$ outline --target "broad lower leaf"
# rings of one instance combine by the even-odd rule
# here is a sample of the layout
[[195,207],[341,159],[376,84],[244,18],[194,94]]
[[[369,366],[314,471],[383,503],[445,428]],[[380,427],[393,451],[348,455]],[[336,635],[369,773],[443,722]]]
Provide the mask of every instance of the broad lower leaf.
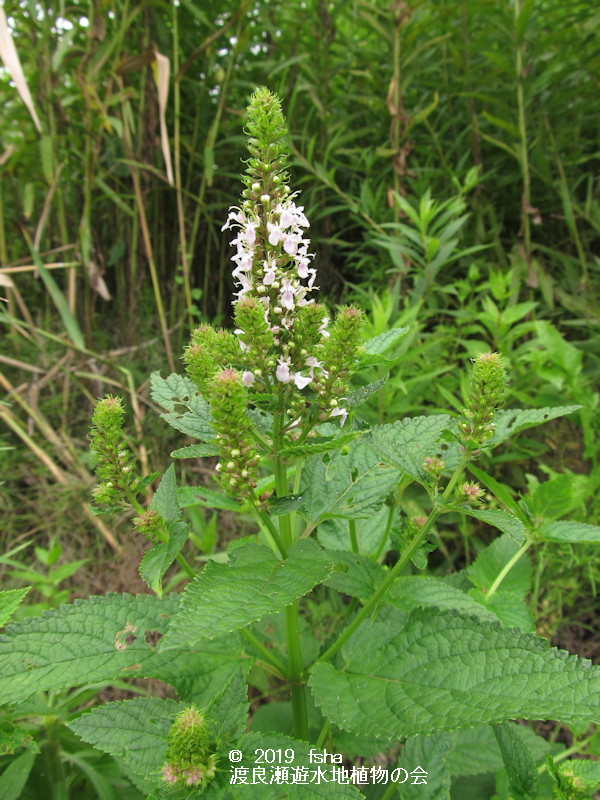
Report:
[[301,492],[304,499],[299,512],[313,528],[322,520],[338,517],[358,519],[369,517],[378,510],[386,496],[397,483],[400,477],[398,470],[384,464],[372,450],[363,443],[365,436],[359,441],[351,444],[348,452],[337,452],[327,462],[317,455],[309,459],[303,471]]
[[309,683],[316,701],[327,719],[337,726],[369,735],[386,729],[391,741],[413,735],[455,729],[485,722],[497,722],[518,718],[600,722],[600,668],[592,667],[588,661],[548,647],[545,641],[533,635],[502,629],[499,624],[479,621],[451,612],[420,609],[411,613],[403,629],[394,624],[364,622],[347,644],[344,652],[341,672],[329,663],[317,663],[313,668]]
[[495,431],[493,438],[488,442],[487,447],[494,447],[523,430],[540,425],[552,420],[572,413],[580,409],[581,405],[571,405],[550,408],[534,409],[514,409],[498,411],[494,417]]
[[112,702],[96,708],[72,721],[68,726],[77,736],[101,750],[123,760],[130,770],[142,776],[160,781],[167,741],[167,736],[175,715],[184,707],[174,701],[160,698],[136,698],[131,700]]
[[512,793],[517,800],[528,800],[537,796],[538,784],[538,775],[535,761],[528,747],[523,729],[518,725],[508,722],[495,725],[494,731],[502,756]]
[[466,593],[451,586],[441,579],[433,577],[406,576],[396,579],[386,599],[394,607],[402,611],[408,612],[419,607],[425,608],[429,607],[459,611],[465,614],[470,614],[483,620],[494,621],[496,617],[492,611],[488,610]]
[[525,542],[526,536],[526,529],[523,523],[514,515],[497,509],[485,510],[481,510],[467,506],[463,505],[459,507],[462,512],[497,528],[503,532],[508,534],[517,544],[521,545]]
[[374,427],[363,439],[366,445],[372,449],[383,462],[411,476],[416,480],[424,483],[428,481],[428,475],[424,469],[425,457],[436,454],[438,449],[436,445],[443,433],[449,426],[451,420],[448,415],[422,416],[403,419],[391,424]]
[[167,411],[160,416],[170,425],[185,434],[204,442],[208,442],[214,439],[215,434],[213,428],[208,404],[197,392],[191,381],[186,377],[173,373],[164,380],[158,371],[151,374],[151,398],[159,405]]
[[600,542],[600,526],[591,525],[586,523],[565,520],[561,521],[544,522],[538,530],[539,537],[546,541],[566,543],[590,543],[594,544]]
[[15,589],[0,591],[0,628],[2,628],[10,619],[29,591],[31,587]]
[[251,543],[235,548],[227,565],[210,561],[201,573],[189,584],[184,592],[180,610],[161,643],[161,648],[175,647],[215,637],[243,627],[281,609],[309,591],[328,577],[333,566],[329,558],[314,540],[304,540],[290,547],[286,561],[279,562],[267,546]]
[[245,731],[248,720],[248,686],[243,673],[240,669],[233,679],[213,698],[208,706],[208,710],[210,738],[220,747],[224,747],[231,740],[239,738]]
[[178,596],[170,596],[161,600],[149,595],[122,595],[110,593],[103,597],[93,597],[49,611],[20,623],[9,626],[4,634],[0,635],[0,704],[18,702],[37,692],[65,688],[108,679],[134,677],[147,661],[154,656],[154,650],[146,637],[164,634],[171,616],[177,610]]
[[492,612],[505,628],[519,628],[524,631],[535,632],[535,625],[523,592],[508,591],[501,589],[490,596],[478,588],[473,588],[468,591],[469,596],[482,605],[488,612]]

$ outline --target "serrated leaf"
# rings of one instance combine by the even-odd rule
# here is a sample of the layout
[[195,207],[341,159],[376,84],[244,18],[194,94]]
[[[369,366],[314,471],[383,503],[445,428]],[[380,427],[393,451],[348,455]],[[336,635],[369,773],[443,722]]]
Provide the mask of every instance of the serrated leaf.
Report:
[[380,355],[386,352],[408,332],[408,327],[394,328],[384,332],[370,339],[363,343],[363,352],[367,355]]
[[535,762],[529,749],[521,727],[513,723],[507,723],[494,724],[494,731],[502,756],[504,764],[508,777],[511,790],[517,800],[528,800],[537,796],[538,784],[538,776]]
[[467,506],[463,505],[458,507],[462,512],[497,528],[511,537],[517,544],[521,545],[525,542],[526,536],[526,529],[522,522],[515,516],[506,512],[497,509],[485,510],[481,510]]
[[357,519],[368,517],[380,507],[385,497],[397,483],[400,477],[397,470],[382,463],[376,454],[363,443],[364,438],[351,444],[348,452],[338,452],[333,455],[328,463],[318,456],[311,457],[304,468],[301,492],[304,498],[300,511],[304,519],[314,528],[322,520],[337,517]]
[[329,663],[318,663],[313,667],[309,685],[326,718],[339,727],[369,735],[385,729],[391,741],[404,737],[517,718],[576,720],[595,722],[600,720],[600,670],[588,661],[548,647],[547,642],[533,635],[502,629],[499,624],[479,621],[450,612],[419,609],[412,612],[401,630],[394,624],[364,622],[345,647],[342,672]]
[[483,620],[494,621],[496,617],[492,611],[486,609],[466,593],[448,584],[439,578],[431,577],[408,576],[398,578],[393,584],[387,597],[387,601],[394,607],[402,611],[408,612],[420,607],[427,608],[427,607],[459,611],[464,614],[470,614]]
[[581,405],[571,405],[550,408],[534,409],[515,409],[498,411],[494,417],[495,431],[493,438],[488,442],[487,447],[494,447],[523,430],[540,425],[552,420],[572,413],[580,409]]
[[108,703],[82,715],[67,725],[77,736],[101,750],[122,760],[133,772],[157,782],[161,781],[161,774],[167,742],[167,735],[176,713],[182,709],[182,705],[174,701],[160,698],[135,698],[135,699]]
[[0,591],[0,629],[8,622],[31,588],[30,586],[22,588]]
[[341,448],[348,444],[363,434],[365,431],[355,430],[337,436],[325,437],[318,437],[306,441],[301,444],[287,446],[280,452],[287,457],[292,457],[305,456],[328,452]]
[[[448,753],[452,747],[456,733],[452,732],[427,735],[420,735],[408,738],[404,744],[398,766],[404,769],[410,777],[402,785],[402,799],[419,798],[419,800],[450,800],[451,775],[446,761]],[[418,782],[417,778],[419,769],[425,773]]]
[[140,563],[139,570],[141,577],[158,596],[162,596],[162,578],[180,552],[188,538],[189,526],[181,521],[175,521],[167,527],[169,538],[167,542],[159,542],[146,551]]
[[224,747],[227,743],[241,736],[246,728],[248,720],[248,687],[243,673],[239,670],[236,674],[209,704],[208,710],[210,738],[220,747]]
[[199,444],[197,445],[191,445],[172,451],[170,455],[173,458],[198,458],[211,457],[219,455],[219,450],[216,446],[208,444]]
[[161,600],[150,595],[121,595],[110,593],[103,597],[93,597],[54,609],[20,623],[9,626],[0,637],[0,704],[19,702],[37,692],[58,689],[115,678],[135,677],[146,661],[153,657],[154,649],[145,640],[146,631],[165,633],[170,616],[176,611],[179,597],[171,595]]
[[[591,793],[600,789],[600,763],[592,760],[570,759],[554,764],[550,772],[558,787],[563,793],[556,796],[560,798],[568,798],[568,800],[587,800]],[[548,766],[552,759],[548,757]]]
[[150,379],[151,398],[167,412],[160,415],[168,424],[185,434],[204,442],[208,442],[214,439],[215,435],[208,403],[198,394],[192,382],[186,377],[173,373],[165,379],[161,377],[159,372],[153,372]]
[[177,491],[178,502],[181,508],[193,506],[200,506],[212,508],[217,508],[240,512],[243,508],[236,500],[223,493],[203,487],[180,487]]
[[363,438],[363,442],[375,452],[383,462],[392,466],[421,482],[427,482],[428,476],[422,465],[426,457],[437,453],[437,443],[450,423],[450,418],[447,414],[403,419],[388,425],[376,426]]
[[371,396],[381,389],[387,382],[389,376],[387,374],[385,377],[378,380],[367,385],[354,390],[349,393],[344,403],[345,407],[349,409],[357,407],[363,403]]
[[538,534],[543,540],[552,542],[573,543],[587,543],[594,544],[600,542],[600,526],[597,526],[575,521],[564,520],[562,521],[554,521],[544,522],[538,530]]
[[285,561],[279,562],[269,548],[259,544],[249,543],[232,551],[229,564],[208,563],[202,572],[185,588],[179,613],[172,622],[168,633],[161,642],[161,650],[212,638],[243,627],[281,609],[308,592],[327,578],[333,566],[329,558],[314,540],[303,540],[291,546]]

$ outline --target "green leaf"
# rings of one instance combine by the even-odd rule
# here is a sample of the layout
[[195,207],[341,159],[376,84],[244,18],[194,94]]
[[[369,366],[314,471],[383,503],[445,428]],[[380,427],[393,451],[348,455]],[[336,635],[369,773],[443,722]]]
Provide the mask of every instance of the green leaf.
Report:
[[297,495],[288,495],[281,497],[271,497],[268,504],[269,508],[269,513],[274,516],[280,516],[296,510],[299,508],[303,500],[303,496],[299,494]]
[[382,567],[371,559],[361,555],[345,551],[328,551],[328,555],[336,562],[336,568],[327,580],[326,585],[340,592],[357,598],[363,601],[369,598],[379,584],[385,578],[385,573]]
[[170,616],[176,611],[179,597],[169,596],[161,600],[149,595],[132,596],[110,593],[103,597],[93,597],[49,611],[20,623],[9,626],[0,637],[0,704],[19,702],[37,692],[58,689],[115,678],[133,677],[155,653],[145,639],[149,632],[165,633]]
[[450,800],[451,777],[446,758],[448,753],[452,746],[456,733],[439,733],[431,735],[420,735],[408,738],[404,744],[398,766],[406,771],[410,777],[402,784],[401,792],[403,800],[413,798],[421,800]]
[[23,588],[0,591],[0,628],[2,628],[10,619],[31,588],[32,587],[25,587]]
[[359,406],[363,403],[372,395],[379,391],[387,382],[389,376],[387,374],[385,377],[380,379],[365,386],[355,389],[349,393],[344,403],[345,407],[348,409],[354,408]]
[[544,522],[538,530],[538,534],[543,540],[552,542],[575,543],[588,543],[595,544],[600,542],[600,526],[597,526],[574,521],[565,520],[563,521],[556,521]]
[[160,597],[162,596],[162,578],[180,552],[188,538],[189,526],[181,521],[171,523],[168,527],[169,538],[167,542],[159,542],[146,551],[140,563],[139,570],[141,577],[154,592]]
[[0,776],[0,797],[4,800],[17,800],[25,786],[36,758],[36,754],[30,751],[26,751],[16,758],[12,760]]
[[[467,568],[466,573],[472,582],[485,593],[490,588],[502,569],[516,553],[520,546],[508,534],[504,534],[492,542],[488,547],[481,551],[474,563]],[[522,597],[529,591],[531,584],[531,564],[527,555],[523,554],[505,577],[501,585],[504,591],[514,592]]]
[[328,452],[338,449],[347,445],[358,437],[362,435],[365,431],[356,430],[347,432],[337,436],[325,437],[317,437],[313,439],[307,440],[301,444],[285,447],[281,452],[283,456],[292,457],[305,456]]
[[400,476],[396,470],[382,463],[376,454],[363,443],[364,438],[351,444],[348,452],[336,452],[328,462],[316,456],[311,457],[304,468],[301,492],[304,498],[300,513],[311,527],[315,527],[319,521],[335,517],[341,517],[357,519],[368,517],[380,507],[385,497],[396,485]]
[[498,411],[494,418],[495,428],[495,433],[493,437],[488,443],[487,447],[494,447],[523,430],[540,425],[552,420],[572,413],[580,409],[581,405],[571,405],[549,408],[523,410],[519,409]]
[[508,591],[501,589],[497,591],[490,597],[484,592],[477,588],[471,588],[467,594],[495,615],[500,620],[504,627],[511,628],[517,628],[529,632],[535,632],[535,625],[529,608],[522,592]]
[[217,508],[240,512],[243,508],[236,500],[223,493],[203,487],[189,487],[180,487],[177,491],[178,502],[181,508],[193,506],[200,506],[212,508]]
[[219,455],[219,451],[216,446],[208,444],[200,444],[198,445],[192,445],[172,451],[170,455],[173,458],[198,458],[211,457]]
[[160,698],[135,698],[135,699],[108,703],[82,715],[67,725],[77,736],[101,750],[122,760],[134,773],[154,780],[158,783],[161,779],[160,771],[163,765],[168,733],[176,713],[183,707],[174,701]]
[[402,630],[395,624],[364,622],[346,645],[342,654],[343,672],[328,663],[316,663],[309,680],[314,697],[327,719],[337,726],[369,736],[385,729],[391,742],[403,737],[464,727],[484,722],[498,722],[513,718],[553,719],[596,722],[600,720],[600,668],[591,666],[588,661],[548,647],[545,641],[533,635],[502,629],[499,624],[482,622],[451,612],[439,612],[429,608],[412,611]]
[[363,439],[364,443],[374,451],[384,463],[394,467],[423,483],[428,482],[428,475],[424,469],[423,464],[426,457],[438,453],[437,443],[450,423],[450,418],[447,414],[403,419],[391,424],[374,427]]
[[494,731],[502,756],[504,764],[508,777],[511,791],[517,800],[528,800],[537,796],[538,784],[538,776],[535,762],[526,742],[522,727],[516,724],[507,722],[494,725]]
[[[397,520],[398,513],[397,508],[392,510],[392,521],[389,520],[390,508],[383,504],[367,518],[360,519],[356,526],[356,530],[360,553],[364,556],[372,556],[390,549],[390,538],[389,534]],[[352,544],[349,531],[349,526],[347,520],[332,518],[320,523],[317,530],[317,537],[321,545],[329,550],[352,550]],[[385,535],[385,542],[381,541]]]
[[154,510],[163,518],[168,525],[181,518],[181,513],[177,496],[177,488],[174,465],[170,465],[163,477],[153,497],[150,508]]
[[549,481],[540,484],[526,500],[527,505],[536,517],[548,519],[557,519],[571,511],[573,496],[573,475],[563,474]]
[[408,612],[420,607],[433,607],[441,609],[455,610],[465,614],[470,614],[483,620],[493,621],[496,619],[494,613],[484,608],[466,593],[446,583],[443,579],[432,577],[408,576],[398,578],[393,584],[387,597],[387,601],[394,607],[402,611]]
[[218,746],[223,747],[229,742],[238,738],[244,733],[248,720],[248,688],[246,680],[242,672],[239,669],[234,678],[230,680],[208,706],[208,710],[210,737]]
[[394,359],[387,358],[383,355],[407,333],[408,327],[402,328],[394,328],[384,332],[372,338],[363,344],[363,352],[358,365],[359,370],[365,368],[393,362]]
[[489,510],[480,510],[464,505],[458,507],[462,512],[497,528],[503,532],[508,534],[517,544],[521,545],[525,542],[526,536],[526,529],[522,522],[515,516],[500,510],[495,509]]
[[32,248],[31,251],[35,265],[48,293],[52,299],[61,318],[64,328],[74,345],[81,350],[85,350],[85,341],[77,320],[71,311],[67,302],[66,298],[48,269],[44,265],[37,251]]
[[204,442],[212,441],[215,436],[208,404],[197,392],[191,381],[187,378],[174,373],[164,380],[158,372],[153,372],[150,379],[151,398],[167,412],[160,415],[168,424],[185,434]]
[[303,540],[291,546],[285,561],[279,562],[268,547],[250,543],[235,549],[231,554],[229,564],[208,563],[202,572],[186,587],[179,612],[172,622],[168,633],[161,642],[161,648],[175,647],[215,637],[243,627],[281,609],[309,591],[327,578],[333,566],[329,558],[314,540]]
[[592,793],[600,789],[600,763],[596,761],[575,759],[570,759],[556,764],[551,757],[547,755],[547,762],[548,770],[554,781],[557,792],[554,796],[563,800],[588,800]]

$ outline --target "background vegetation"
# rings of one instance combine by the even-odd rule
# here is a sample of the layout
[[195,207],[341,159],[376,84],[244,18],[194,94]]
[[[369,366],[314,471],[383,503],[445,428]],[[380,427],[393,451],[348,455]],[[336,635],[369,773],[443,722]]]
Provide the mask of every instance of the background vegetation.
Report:
[[[543,0],[274,1],[184,0],[177,2],[4,0],[4,9],[31,95],[33,117],[8,71],[0,68],[0,324],[0,419],[0,506],[3,522],[0,568],[6,586],[34,585],[23,614],[92,592],[145,590],[136,571],[142,545],[127,538],[129,523],[108,524],[89,511],[90,472],[87,428],[94,399],[109,390],[127,397],[131,443],[146,473],[165,467],[174,439],[156,420],[146,378],[153,369],[181,370],[179,356],[191,328],[203,319],[229,324],[231,287],[228,238],[219,231],[238,193],[244,110],[253,87],[265,84],[282,97],[291,132],[294,184],[302,190],[321,286],[332,303],[353,300],[367,308],[369,337],[394,326],[410,326],[391,363],[392,378],[369,402],[368,415],[372,422],[461,406],[465,392],[458,365],[488,348],[504,353],[512,380],[508,407],[581,404],[582,410],[497,450],[485,469],[526,492],[557,472],[568,474],[573,517],[596,524],[600,519],[597,393],[600,377],[598,285],[600,238],[598,96],[600,12],[594,2]],[[596,584],[600,576],[600,560],[594,548],[565,546],[540,555],[531,610],[539,632],[584,655],[598,658]],[[461,566],[482,546],[483,527],[443,532],[438,569]],[[197,549],[203,558],[237,533],[228,517],[208,518],[191,509]]]

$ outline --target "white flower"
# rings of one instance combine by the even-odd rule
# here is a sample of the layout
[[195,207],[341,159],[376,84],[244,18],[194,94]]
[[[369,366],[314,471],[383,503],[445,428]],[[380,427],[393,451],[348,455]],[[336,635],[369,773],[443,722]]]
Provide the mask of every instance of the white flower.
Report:
[[328,371],[324,370],[322,364],[315,357],[311,356],[305,359],[305,364],[309,367],[309,371],[311,378],[314,378],[314,369],[316,368],[320,369],[323,373],[325,377],[328,377]]
[[[244,351],[248,349],[248,345],[240,339],[239,338],[239,342],[241,350]],[[245,333],[242,329],[234,329],[234,334],[238,336]]]
[[330,413],[330,417],[341,416],[340,423],[341,428],[344,424],[348,415],[348,411],[344,408],[337,407],[333,409]]
[[243,383],[247,386],[251,386],[255,383],[255,378],[254,374],[250,371],[244,371],[242,374],[242,379]]
[[328,317],[323,317],[322,319],[322,323],[319,329],[319,331],[324,338],[329,338],[330,334],[326,329],[327,326],[329,321]]
[[295,372],[293,379],[295,384],[297,388],[301,390],[310,384],[312,380],[312,377],[308,377],[302,376],[300,372]]
[[269,243],[274,246],[278,245],[281,239],[285,236],[280,226],[275,225],[271,222],[267,222],[267,227],[269,234]]
[[280,382],[285,383],[289,383],[292,379],[289,366],[290,366],[290,358],[285,359],[281,356],[278,361],[278,365],[276,371],[276,377]]
[[230,229],[233,222],[243,225],[247,219],[244,214],[241,210],[234,208],[230,209],[227,219],[226,223],[222,226],[221,231],[224,231]]
[[289,279],[285,279],[281,282],[283,284],[280,295],[280,302],[282,307],[291,310],[294,308],[294,298],[296,291],[292,285],[291,281]]

